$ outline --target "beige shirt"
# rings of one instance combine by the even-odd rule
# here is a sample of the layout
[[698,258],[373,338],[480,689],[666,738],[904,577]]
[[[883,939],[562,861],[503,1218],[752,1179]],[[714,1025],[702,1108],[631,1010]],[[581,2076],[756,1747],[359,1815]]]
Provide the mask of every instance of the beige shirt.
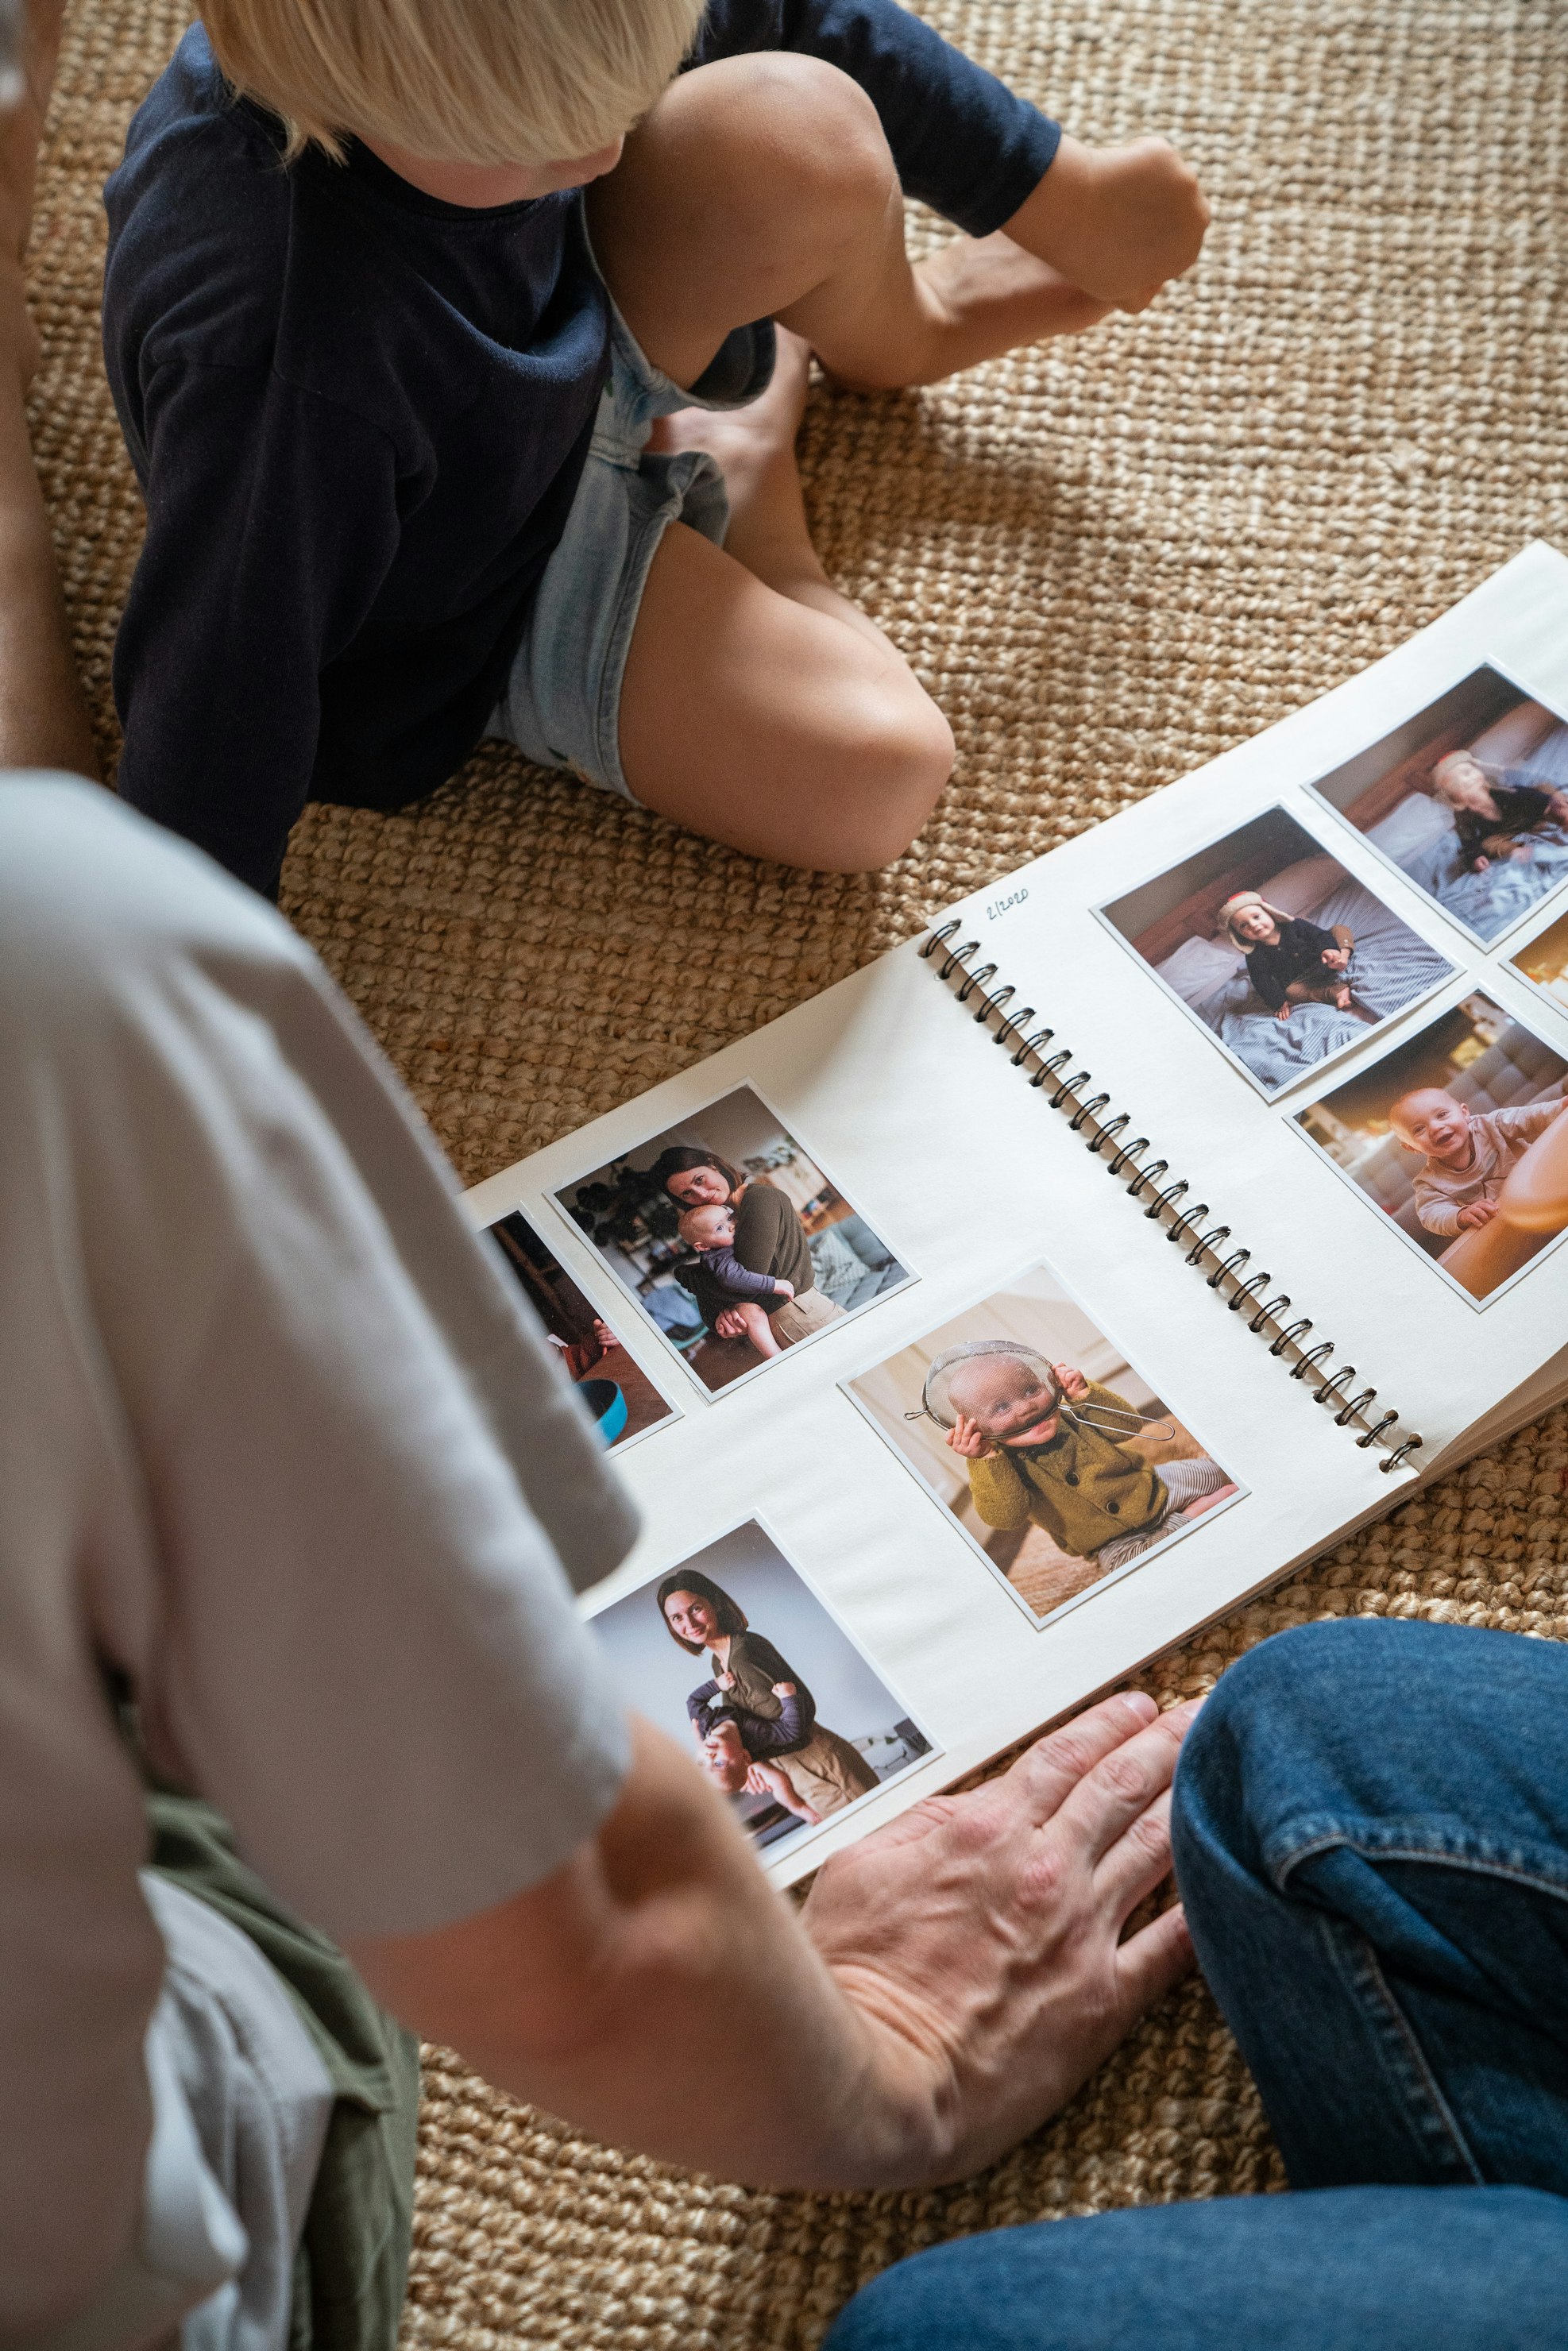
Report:
[[1562,1099],[1471,1115],[1469,1127],[1472,1158],[1468,1169],[1456,1171],[1427,1158],[1412,1180],[1417,1217],[1424,1228],[1437,1236],[1452,1237],[1459,1233],[1458,1211],[1467,1205],[1496,1201],[1511,1169],[1524,1152],[1565,1108]]
[[0,2338],[27,2340],[87,2303],[134,2243],[151,2113],[142,2040],[164,1977],[165,1948],[137,1877],[147,1847],[141,1786],[103,1698],[100,1664],[129,1678],[162,1770],[225,1812],[246,1857],[283,1899],[340,1939],[425,1930],[486,1907],[554,1871],[606,1814],[626,1768],[623,1717],[571,1594],[620,1562],[634,1520],[571,1389],[528,1326],[517,1295],[465,1225],[448,1175],[374,1049],[316,959],[274,912],[194,852],[79,782],[0,779]]

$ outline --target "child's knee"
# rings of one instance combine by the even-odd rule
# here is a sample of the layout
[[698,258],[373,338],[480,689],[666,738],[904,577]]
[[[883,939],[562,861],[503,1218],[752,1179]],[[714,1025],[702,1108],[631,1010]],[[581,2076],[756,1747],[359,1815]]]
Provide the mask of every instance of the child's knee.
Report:
[[949,778],[955,756],[954,740],[946,718],[913,677],[893,677],[862,683],[838,713],[838,724],[815,763],[818,841],[800,861],[824,871],[856,872],[880,870],[905,852],[926,820]]
[[716,62],[683,77],[649,120],[648,130],[674,129],[685,171],[722,189],[727,204],[754,214],[771,243],[786,226],[795,237],[834,246],[849,241],[889,200],[899,183],[876,109],[857,82],[818,57],[767,51]]

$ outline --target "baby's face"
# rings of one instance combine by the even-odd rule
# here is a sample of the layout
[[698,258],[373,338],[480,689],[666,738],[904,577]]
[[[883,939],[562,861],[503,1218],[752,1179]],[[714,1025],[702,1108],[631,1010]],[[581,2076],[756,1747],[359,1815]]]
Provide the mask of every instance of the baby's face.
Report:
[[700,1249],[727,1246],[733,1241],[735,1228],[734,1215],[727,1207],[706,1207],[689,1212],[683,1221],[688,1238]]
[[1061,1425],[1057,1395],[1029,1365],[1017,1357],[980,1359],[962,1368],[949,1383],[948,1395],[952,1406],[975,1421],[987,1436],[1003,1446],[1024,1447],[1048,1443]]
[[1248,905],[1239,910],[1232,919],[1233,931],[1240,937],[1254,943],[1260,943],[1272,937],[1275,932],[1274,920],[1261,905]]
[[1496,808],[1491,799],[1488,777],[1470,753],[1460,751],[1448,755],[1437,763],[1433,773],[1437,794],[1450,808],[1469,810],[1479,814],[1496,816]]
[[1390,1123],[1397,1135],[1408,1147],[1437,1161],[1460,1165],[1469,1155],[1470,1115],[1468,1106],[1442,1089],[1420,1089],[1399,1101],[1390,1113]]

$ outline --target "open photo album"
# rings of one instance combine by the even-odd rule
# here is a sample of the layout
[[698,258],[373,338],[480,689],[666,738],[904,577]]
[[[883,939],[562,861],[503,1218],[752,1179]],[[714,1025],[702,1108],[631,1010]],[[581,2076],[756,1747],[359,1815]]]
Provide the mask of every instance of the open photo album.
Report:
[[934,917],[925,933],[779,1020],[470,1191],[465,1204],[562,1362],[642,1509],[634,1553],[585,1604],[625,1698],[695,1755],[780,1882],[1074,1708],[1568,1394],[1568,560],[1537,544],[1414,640],[1291,719]]

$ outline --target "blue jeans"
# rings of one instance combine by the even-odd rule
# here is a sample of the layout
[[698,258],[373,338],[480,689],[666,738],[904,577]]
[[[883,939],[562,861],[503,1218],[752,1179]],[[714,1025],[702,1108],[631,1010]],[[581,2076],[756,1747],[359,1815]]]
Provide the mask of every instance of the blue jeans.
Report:
[[1531,2351],[1568,2338],[1568,1648],[1505,1634],[1361,1619],[1301,1629],[1255,1648],[1226,1676],[1190,1734],[1177,1780],[1174,1828],[1177,1874],[1203,1970],[1257,2078],[1294,2188],[1306,2193],[1168,2207],[1015,2229],[941,2246],[894,2269],[852,2302],[829,2336],[827,2351]]

